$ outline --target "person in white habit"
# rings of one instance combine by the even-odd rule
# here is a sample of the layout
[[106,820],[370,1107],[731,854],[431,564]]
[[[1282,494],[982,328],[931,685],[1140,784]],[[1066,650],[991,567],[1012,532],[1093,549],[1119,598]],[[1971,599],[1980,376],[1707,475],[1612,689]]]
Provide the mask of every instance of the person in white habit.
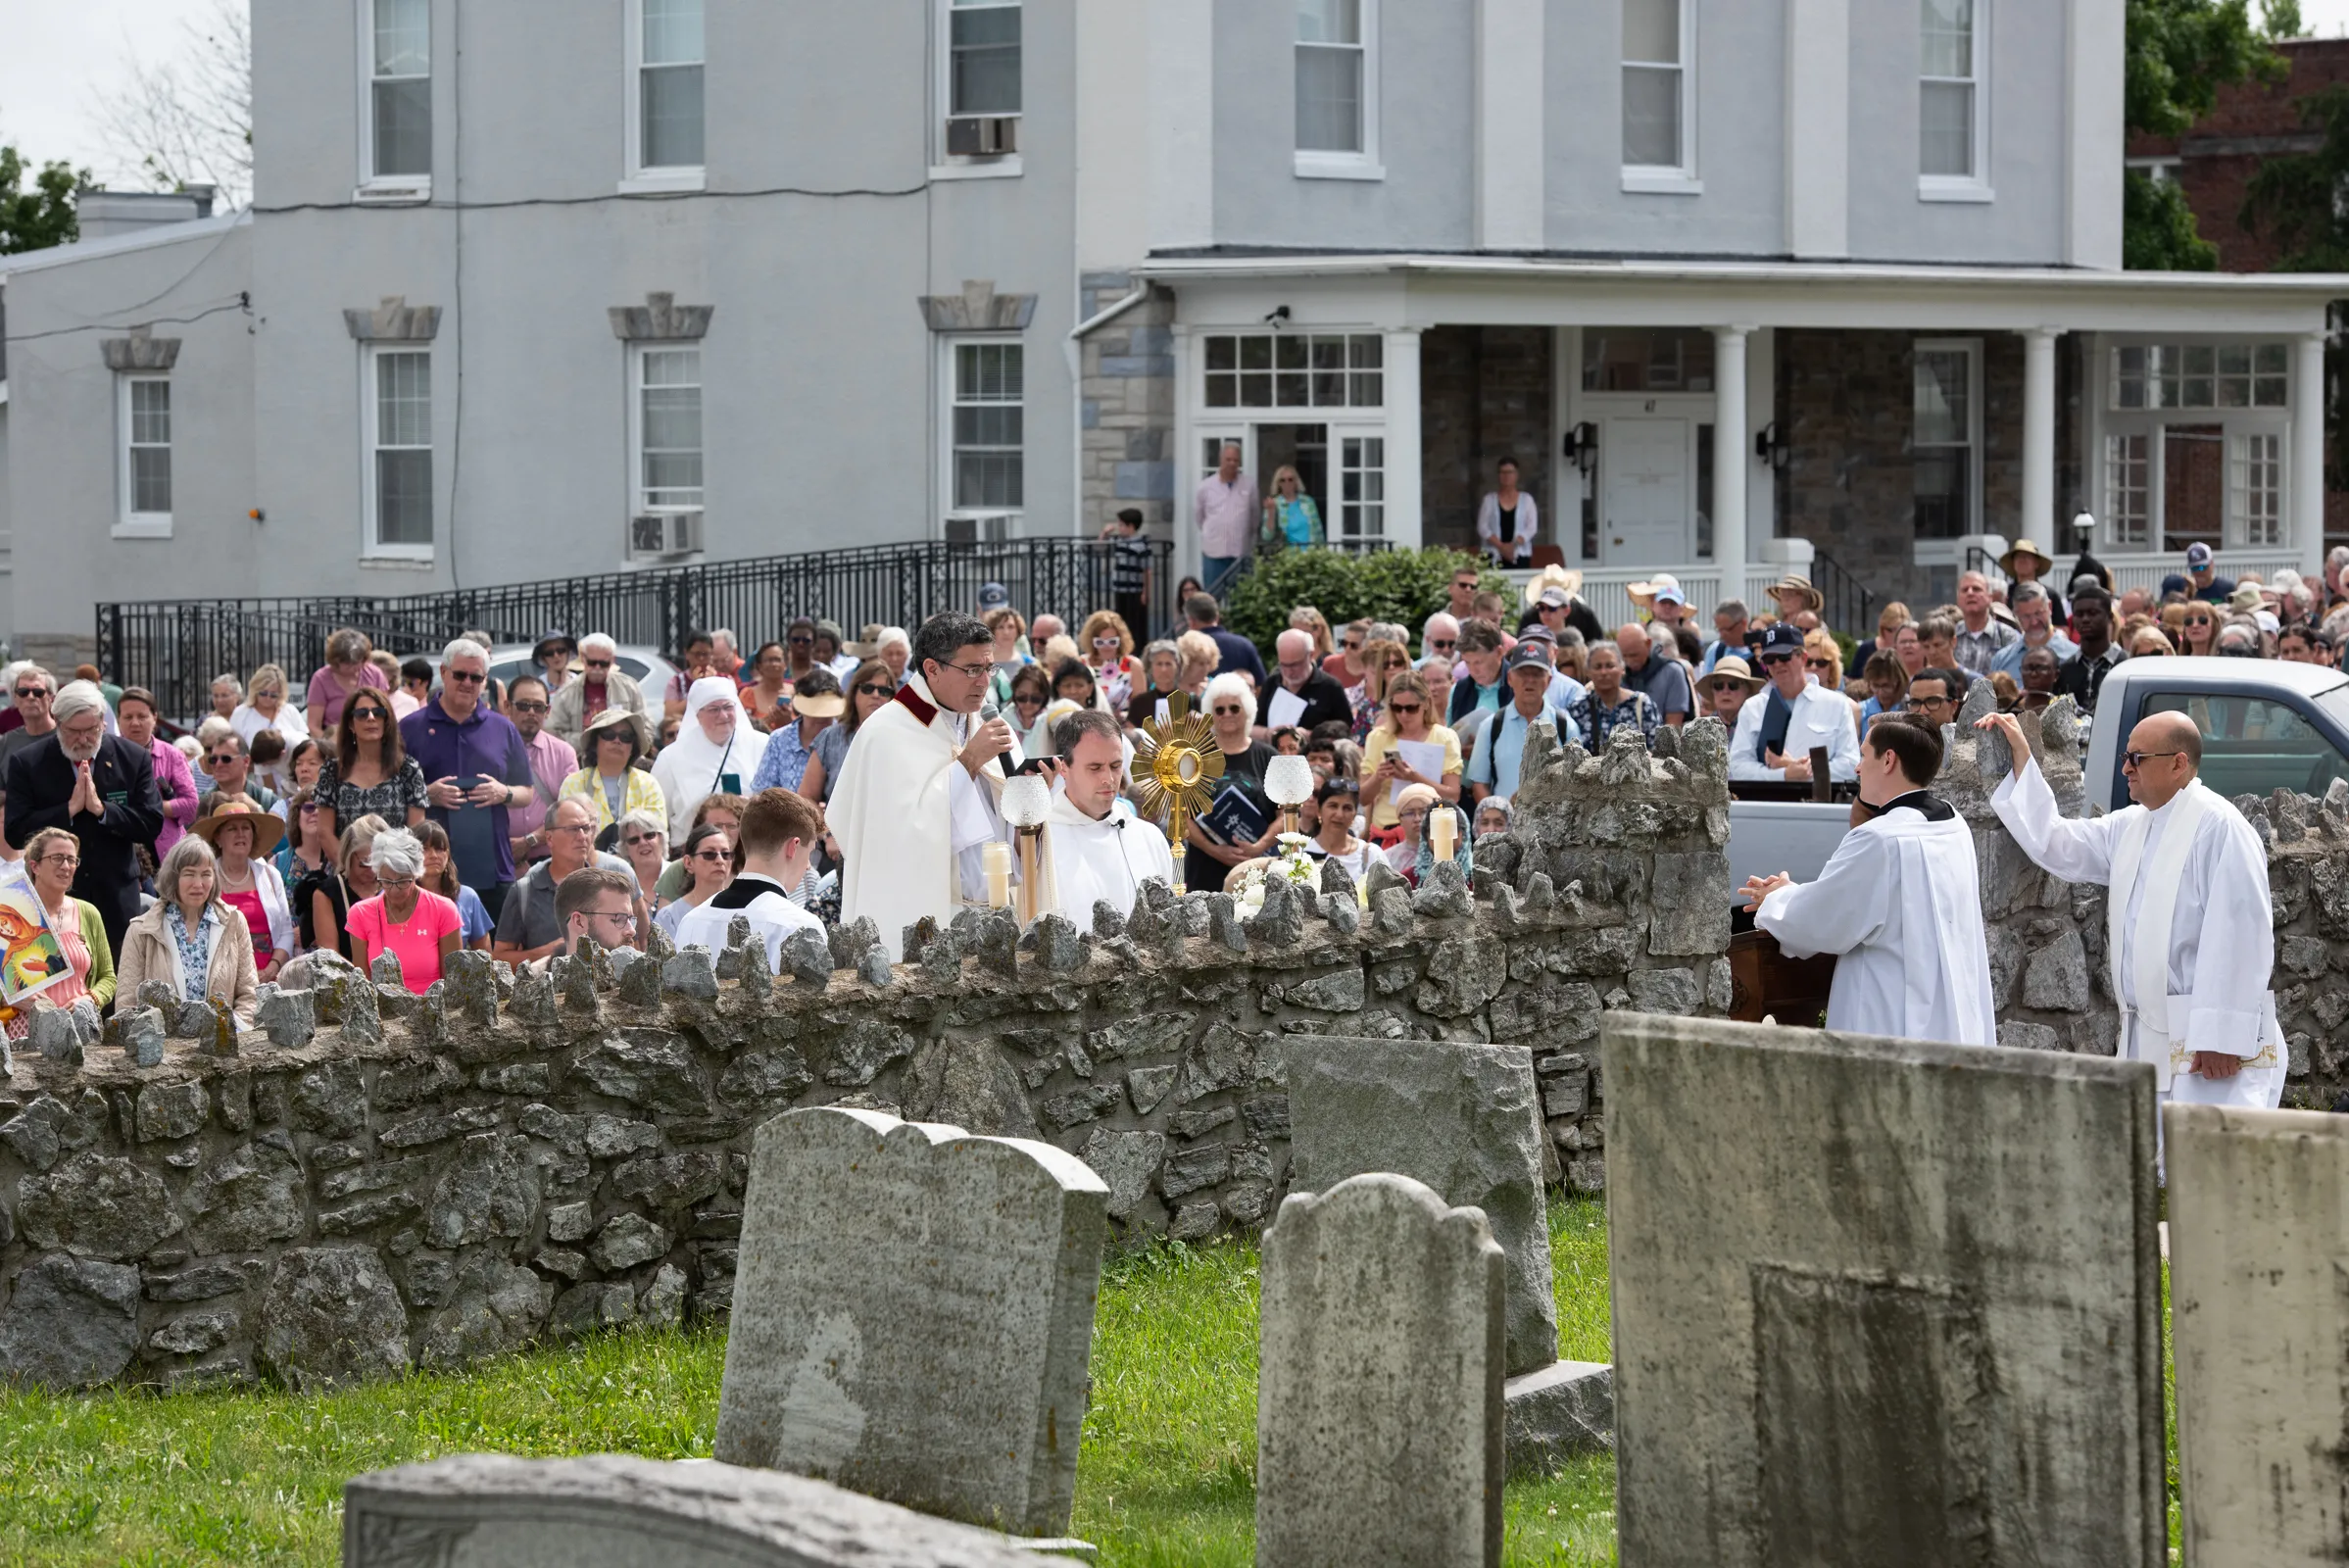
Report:
[[753,727],[732,679],[712,674],[692,682],[677,739],[660,751],[651,771],[669,812],[669,842],[681,844],[693,825],[694,814],[704,800],[713,794],[743,796],[757,773],[769,738]]
[[1734,781],[1811,782],[1811,750],[1827,748],[1832,780],[1848,783],[1858,777],[1860,751],[1851,703],[1838,692],[1811,682],[1805,669],[1802,632],[1783,622],[1770,628],[1758,655],[1767,682],[1765,692],[1745,702],[1738,712],[1729,754],[1729,777]]
[[1860,821],[1850,828],[1815,882],[1795,885],[1786,873],[1749,880],[1741,891],[1759,928],[1773,936],[1788,956],[1838,955],[1826,1019],[1829,1029],[1975,1046],[1995,1045],[1996,1024],[1973,834],[1956,810],[1926,788],[1939,770],[1944,746],[1938,733],[1894,716],[1872,725],[1858,764]]
[[2152,1062],[2165,1100],[2267,1108],[2277,1107],[2286,1073],[2284,1045],[2271,988],[2275,937],[2266,858],[2256,833],[2234,808],[2198,780],[2203,737],[2187,715],[2164,711],[2146,716],[2130,732],[2122,764],[2133,805],[2099,818],[2064,819],[2013,714],[1993,714],[1977,721],[1977,729],[1999,729],[2011,752],[2014,772],[1992,795],[1990,803],[2027,856],[2061,880],[2105,885],[2111,986],[2121,1010],[2120,1056]]
[[1098,710],[1080,710],[1055,724],[1052,737],[1061,762],[1050,814],[1040,838],[1040,867],[1045,895],[1038,912],[1056,912],[1089,930],[1095,902],[1106,902],[1122,915],[1131,912],[1145,880],[1174,881],[1173,859],[1163,832],[1139,818],[1119,793],[1128,766],[1124,738],[1114,718]]
[[893,962],[903,957],[903,931],[926,914],[946,926],[961,906],[988,904],[983,847],[1005,832],[999,810],[1005,766],[1020,762],[1011,727],[1002,716],[977,717],[994,674],[992,634],[975,615],[945,612],[924,622],[912,640],[907,677],[893,699],[861,723],[828,808],[828,819],[843,859],[842,921],[872,916]]

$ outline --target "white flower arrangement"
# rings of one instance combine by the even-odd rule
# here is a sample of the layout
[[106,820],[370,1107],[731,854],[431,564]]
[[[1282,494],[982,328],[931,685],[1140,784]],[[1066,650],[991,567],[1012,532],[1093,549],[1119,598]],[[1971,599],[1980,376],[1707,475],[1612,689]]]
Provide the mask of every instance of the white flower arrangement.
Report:
[[1252,916],[1262,907],[1266,878],[1277,875],[1311,893],[1316,887],[1318,874],[1313,859],[1306,851],[1311,839],[1300,833],[1283,833],[1278,840],[1279,850],[1276,856],[1250,864],[1244,870],[1239,887],[1234,890],[1237,906],[1244,916]]

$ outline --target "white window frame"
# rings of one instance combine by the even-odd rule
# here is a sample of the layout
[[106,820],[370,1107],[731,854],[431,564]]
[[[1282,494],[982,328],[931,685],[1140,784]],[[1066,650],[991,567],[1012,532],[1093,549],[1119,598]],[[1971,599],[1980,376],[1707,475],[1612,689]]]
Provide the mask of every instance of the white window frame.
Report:
[[[433,541],[421,544],[381,540],[376,455],[379,451],[378,366],[384,358],[405,355],[422,355],[429,364],[432,357],[429,343],[390,342],[366,346],[361,356],[360,391],[362,496],[362,560],[430,563],[434,558],[439,526],[438,500],[441,476],[435,460],[431,490]],[[424,449],[437,457],[437,410],[430,411],[434,438]],[[416,450],[406,446],[390,450]]]
[[[358,101],[358,179],[353,199],[372,203],[424,202],[430,199],[432,184],[431,174],[376,174],[373,129],[375,0],[354,0],[357,44]],[[437,29],[427,21],[428,85],[435,78],[428,62],[436,47]],[[433,125],[435,162],[439,151],[436,120]]]
[[[624,131],[624,172],[617,188],[622,195],[705,190],[708,122],[705,96],[705,165],[646,167],[643,158],[644,0],[625,0],[623,108]],[[708,49],[705,33],[704,64],[706,93]],[[707,29],[708,16],[706,6],[704,24]]]
[[[2291,414],[2295,392],[2287,364],[2284,404],[2204,406],[2199,404],[2135,408],[2118,407],[2118,352],[2125,348],[2250,347],[2257,380],[2256,350],[2278,342],[2276,334],[2099,333],[2093,341],[2094,369],[2089,378],[2091,437],[2096,455],[2091,514],[2103,520],[2111,510],[2111,474],[2106,457],[2109,436],[2143,436],[2147,439],[2146,540],[2129,543],[2100,532],[2098,545],[2121,555],[2177,555],[2166,549],[2168,430],[2173,425],[2218,428],[2223,440],[2221,548],[2284,553],[2293,549]],[[2234,466],[2238,439],[2253,434],[2280,437],[2280,544],[2253,543],[2245,538],[2247,520],[2238,503]]]
[[[1004,528],[1007,537],[1020,537],[1029,508],[1025,495],[1029,476],[1026,413],[1030,410],[1024,337],[1016,333],[954,333],[940,335],[940,408],[936,488],[939,536],[943,538],[948,518],[1005,519]],[[995,345],[1018,347],[1022,354],[1022,391],[1018,406],[1022,412],[1021,473],[1023,498],[1021,506],[1008,508],[963,508],[955,502],[955,451],[954,412],[957,406],[956,356],[960,348]]]
[[[628,499],[630,517],[653,512],[682,512],[706,509],[707,489],[708,438],[707,363],[702,359],[703,343],[698,340],[637,342],[628,345],[628,420],[627,424]],[[702,395],[702,454],[704,466],[703,497],[689,504],[652,502],[645,475],[645,365],[648,354],[689,352],[697,356],[695,390]]]
[[[169,399],[171,377],[166,372],[120,373],[117,378],[118,454],[118,517],[111,531],[114,538],[169,539],[173,533],[173,513],[143,513],[134,510],[135,489],[132,472],[133,426],[133,387],[143,384],[162,384]],[[175,434],[162,445],[168,456],[175,448]],[[176,472],[171,472],[175,505]],[[167,407],[167,419],[177,412]]]
[[[1984,515],[1983,480],[1986,434],[1984,429],[1983,340],[1969,338],[1918,338],[1912,344],[1912,356],[1933,353],[1962,353],[1968,360],[1967,416],[1969,435],[1968,483],[1969,516],[1963,534],[1956,538],[1915,539],[1915,564],[1922,566],[1958,564],[1966,538],[1982,534]],[[1911,402],[1913,411],[1915,367],[1912,359]],[[1916,450],[1912,411],[1911,451]]]
[[[2288,476],[2285,456],[2289,436],[2283,428],[2229,428],[2226,436],[2226,490],[2224,536],[2227,547],[2244,550],[2280,551],[2288,542],[2291,522],[2285,510]],[[2254,493],[2273,497],[2274,512],[2266,520],[2272,526],[2274,538],[2252,539],[2249,501]],[[2250,483],[2253,465],[2272,471],[2273,485],[2255,491]],[[2254,458],[2249,448],[2253,442],[2273,443],[2273,455]]]
[[[1988,172],[1990,152],[1989,39],[1992,0],[1973,0],[1974,12],[1970,43],[1972,52],[1970,84],[1973,95],[1972,133],[1972,172],[1966,176],[1918,173],[1918,196],[1922,202],[1987,203],[1994,195]],[[1953,81],[1960,78],[1927,77],[1923,72],[1923,0],[1911,0],[1920,28],[1915,79],[1919,86],[1920,135],[1917,147],[1921,162],[1923,86],[1926,81]]]
[[[1359,0],[1361,38],[1358,46],[1362,54],[1361,149],[1351,152],[1294,149],[1294,173],[1300,178],[1382,180],[1387,176],[1381,159],[1381,101],[1380,0]],[[1296,37],[1297,24],[1293,14],[1290,24],[1292,46],[1290,77],[1293,96],[1291,118],[1293,144],[1296,132],[1295,76],[1296,51],[1306,46]],[[1293,5],[1294,0],[1280,0],[1285,5]]]
[[[1695,155],[1697,123],[1694,0],[1676,0],[1679,31],[1678,66],[1681,81],[1679,142],[1682,161],[1676,166],[1622,165],[1621,189],[1628,194],[1702,195],[1703,189]],[[1618,129],[1620,142],[1622,123],[1621,81],[1630,69],[1665,69],[1622,58],[1619,47],[1618,74]]]
[[934,111],[930,117],[931,179],[952,180],[1019,177],[1024,172],[1024,120],[1026,97],[1025,66],[1028,56],[1029,0],[1019,0],[1022,17],[1022,111],[1013,118],[1022,120],[1022,151],[1000,157],[975,158],[952,155],[947,152],[947,124],[953,110],[953,54],[952,49],[953,0],[932,0],[935,67],[933,77]]

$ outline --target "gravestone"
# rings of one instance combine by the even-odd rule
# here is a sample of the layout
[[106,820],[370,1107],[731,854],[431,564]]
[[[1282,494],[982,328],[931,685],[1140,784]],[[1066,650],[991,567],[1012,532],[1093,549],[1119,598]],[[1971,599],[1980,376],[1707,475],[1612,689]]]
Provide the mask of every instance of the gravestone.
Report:
[[1419,1568],[1486,1568],[1499,1561],[1502,1539],[1502,1405],[1505,1272],[1502,1250],[1477,1209],[1447,1206],[1435,1191],[1407,1177],[1382,1173],[1352,1177],[1316,1196],[1291,1195],[1262,1240],[1255,1560],[1260,1568],[1351,1568],[1364,1563],[1407,1563]]
[[665,1463],[618,1454],[545,1461],[470,1453],[358,1476],[345,1486],[344,1568],[1034,1568],[1041,1559],[986,1531],[940,1520],[799,1476],[704,1462]]
[[1625,1564],[1976,1567],[2030,1561],[2082,1568],[2151,1568],[2165,1561],[2164,1444],[2152,1068],[2146,1063],[1610,1012],[1603,1026],[1621,1554]]
[[2319,1112],[2172,1104],[2164,1109],[2168,1171],[2172,1309],[2183,1545],[2188,1564],[2349,1563],[2349,1457],[2341,1438],[2349,1420],[2349,1290],[2344,1289],[2342,1263],[2349,1255],[2349,1118]]
[[1290,1060],[1292,1191],[1325,1191],[1353,1176],[1379,1171],[1407,1176],[1432,1188],[1448,1205],[1479,1207],[1507,1257],[1507,1372],[1528,1373],[1555,1361],[1557,1339],[1554,1291],[1542,1172],[1543,1126],[1530,1050],[1526,1047],[1300,1035],[1283,1043]]
[[906,1122],[869,1110],[825,1107],[787,1112],[758,1131],[745,1201],[715,1449],[719,1460],[796,1471],[926,1511],[1031,1537],[1063,1534],[1071,1511],[1108,1189],[1079,1158],[1043,1143],[969,1135],[955,1127]]

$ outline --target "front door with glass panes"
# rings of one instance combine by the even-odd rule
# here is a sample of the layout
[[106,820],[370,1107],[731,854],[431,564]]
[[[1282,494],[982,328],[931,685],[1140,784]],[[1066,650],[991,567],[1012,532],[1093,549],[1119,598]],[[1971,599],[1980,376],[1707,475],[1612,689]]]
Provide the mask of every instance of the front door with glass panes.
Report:
[[2283,490],[2288,439],[2290,346],[2280,341],[2156,342],[2107,339],[2100,345],[2102,452],[2096,543],[2101,550],[2178,553],[2198,542],[2232,551],[2285,549]]
[[1253,478],[1260,498],[1271,495],[1280,468],[1294,467],[1319,514],[1327,543],[1344,549],[1376,549],[1386,541],[1383,338],[1375,332],[1283,331],[1201,332],[1199,342],[1201,415],[1196,421],[1196,483],[1214,471],[1227,442],[1241,445],[1244,470]]

